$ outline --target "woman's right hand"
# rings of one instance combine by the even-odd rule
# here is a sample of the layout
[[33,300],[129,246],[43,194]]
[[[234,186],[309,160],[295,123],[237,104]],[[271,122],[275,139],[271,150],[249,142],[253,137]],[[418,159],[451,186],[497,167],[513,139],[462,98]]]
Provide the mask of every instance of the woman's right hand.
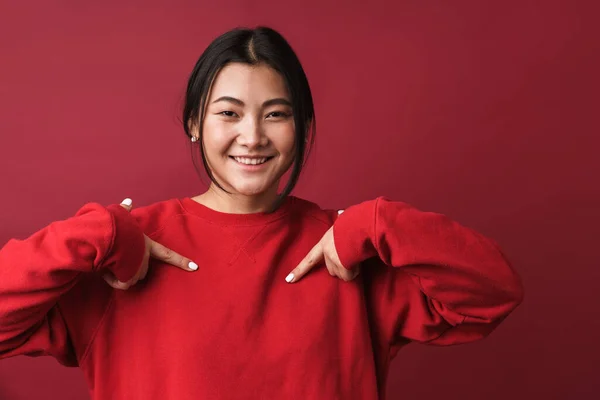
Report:
[[[127,282],[121,282],[110,272],[105,273],[103,277],[108,284],[115,289],[126,290],[141,280],[144,279],[148,271],[149,259],[152,257],[187,271],[194,271],[198,269],[197,264],[166,247],[150,239],[148,236],[144,235],[145,243],[145,254],[141,265],[137,272],[132,279]],[[131,212],[132,204],[131,199],[125,199],[121,204],[122,207]]]

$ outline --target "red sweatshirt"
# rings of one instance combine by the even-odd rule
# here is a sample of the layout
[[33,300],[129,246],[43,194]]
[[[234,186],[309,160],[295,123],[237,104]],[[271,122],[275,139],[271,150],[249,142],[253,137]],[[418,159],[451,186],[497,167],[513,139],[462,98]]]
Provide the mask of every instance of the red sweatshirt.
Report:
[[[83,371],[93,399],[174,399],[178,400],[219,399],[384,399],[388,366],[398,349],[412,341],[440,345],[469,342],[486,336],[522,301],[521,282],[493,241],[438,214],[422,212],[406,204],[381,198],[350,207],[340,216],[301,199],[290,196],[276,213],[232,214],[216,212],[188,198],[168,200],[129,213],[118,205],[87,204],[71,219],[53,223],[25,240],[10,240],[0,252],[0,357],[51,355],[67,366],[79,366]],[[330,276],[325,267],[317,267],[296,284],[287,284],[285,278],[333,224],[336,249],[345,267],[361,264],[361,274],[351,283]],[[110,269],[121,281],[129,281],[141,264],[144,248],[143,233],[199,264],[198,271],[189,272],[153,261],[146,279],[126,291],[111,289],[100,276]]]

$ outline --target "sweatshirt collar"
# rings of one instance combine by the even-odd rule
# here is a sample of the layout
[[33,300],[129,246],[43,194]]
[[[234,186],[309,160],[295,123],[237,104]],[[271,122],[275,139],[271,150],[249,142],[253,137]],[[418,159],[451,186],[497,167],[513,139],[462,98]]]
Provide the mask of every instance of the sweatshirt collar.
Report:
[[268,223],[281,218],[289,212],[296,200],[295,196],[287,196],[278,209],[271,213],[263,212],[244,214],[236,214],[217,211],[197,202],[189,197],[185,197],[178,200],[182,208],[185,212],[208,220],[212,222],[224,225],[259,225]]

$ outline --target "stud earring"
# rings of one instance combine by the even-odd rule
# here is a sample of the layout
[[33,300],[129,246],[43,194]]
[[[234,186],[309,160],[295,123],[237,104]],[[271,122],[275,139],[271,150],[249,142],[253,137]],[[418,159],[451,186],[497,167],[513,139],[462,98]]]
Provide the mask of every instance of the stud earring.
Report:
[[194,136],[191,137],[191,142],[194,143],[198,141],[198,138]]

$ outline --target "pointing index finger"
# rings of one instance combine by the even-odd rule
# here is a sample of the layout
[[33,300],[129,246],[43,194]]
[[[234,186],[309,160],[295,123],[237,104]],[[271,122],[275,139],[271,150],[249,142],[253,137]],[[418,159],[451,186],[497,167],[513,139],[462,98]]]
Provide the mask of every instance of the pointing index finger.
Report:
[[155,241],[151,241],[150,251],[150,255],[155,258],[188,271],[194,271],[198,269],[198,265],[192,261],[184,257],[172,250]]
[[318,244],[314,246],[308,254],[290,274],[286,278],[286,282],[291,283],[296,282],[309,272],[313,267],[319,263],[324,260],[324,255],[321,241]]

